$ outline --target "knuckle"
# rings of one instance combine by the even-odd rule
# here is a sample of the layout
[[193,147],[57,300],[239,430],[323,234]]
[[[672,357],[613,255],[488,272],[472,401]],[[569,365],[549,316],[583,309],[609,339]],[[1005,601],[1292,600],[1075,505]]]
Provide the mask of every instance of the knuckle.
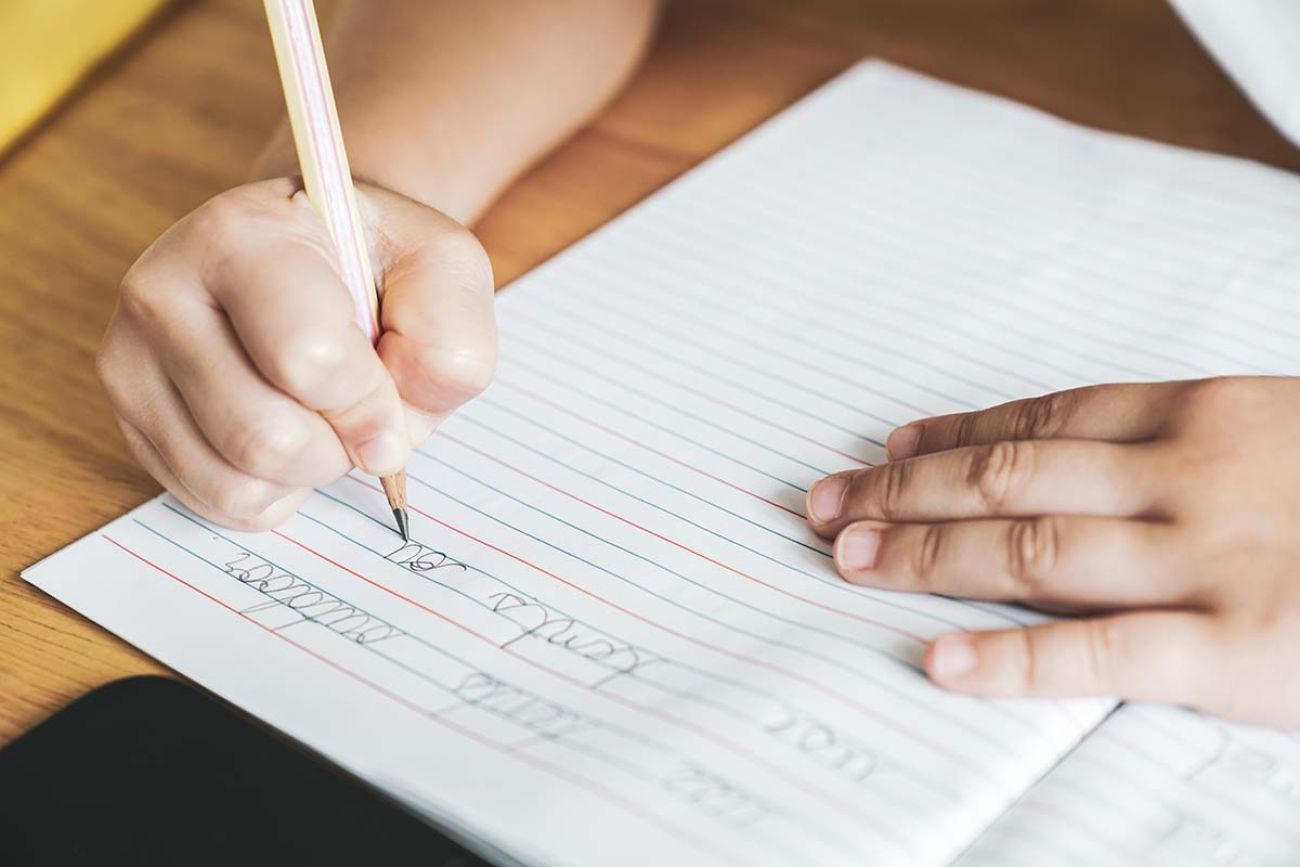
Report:
[[1007,574],[1020,596],[1030,598],[1038,596],[1046,579],[1052,572],[1058,557],[1059,543],[1059,522],[1050,515],[1011,521],[1006,532],[1006,556]]
[[1026,692],[1033,694],[1042,684],[1040,657],[1040,634],[1038,630],[1032,629],[1021,629],[1012,634],[1019,637],[1021,644],[1020,651],[1017,655],[1020,664],[1019,673],[1019,678]]
[[922,534],[921,543],[916,552],[914,565],[915,577],[922,590],[937,586],[937,576],[947,533],[945,527],[940,524],[931,524],[926,526]]
[[463,345],[455,347],[427,347],[420,353],[419,366],[427,385],[421,392],[436,396],[435,401],[441,405],[424,407],[432,411],[442,411],[463,403],[484,391],[492,381],[496,367],[496,351],[494,346],[479,346]]
[[295,334],[285,339],[278,348],[270,363],[272,369],[268,373],[278,386],[295,397],[316,396],[349,372],[347,364],[347,348],[338,336],[314,332]]
[[1094,691],[1102,691],[1111,683],[1115,662],[1119,655],[1120,631],[1118,624],[1110,620],[1082,621],[1083,639],[1083,662],[1086,681]]
[[253,205],[253,197],[246,189],[238,188],[220,194],[208,200],[190,215],[188,229],[198,236],[219,246],[246,234],[248,221],[260,210]]
[[1235,413],[1248,409],[1262,398],[1266,403],[1268,399],[1266,391],[1256,379],[1248,377],[1221,376],[1199,380],[1188,383],[1184,396],[1184,406],[1189,409],[1213,413]]
[[124,372],[110,341],[106,339],[97,352],[95,358],[95,373],[112,406],[119,410],[127,402],[129,377],[124,376]]
[[461,279],[457,281],[460,285],[477,290],[493,288],[493,275],[490,258],[474,233],[461,225],[438,235],[434,251],[443,268]]
[[163,281],[150,278],[144,269],[137,267],[132,268],[122,280],[119,290],[119,307],[123,314],[148,329],[155,329],[166,320],[173,301],[174,293],[171,286]]
[[970,445],[975,442],[976,426],[978,414],[974,412],[968,412],[960,415],[955,419],[953,438],[953,446],[960,447]]
[[302,453],[306,444],[305,432],[301,427],[280,423],[263,422],[248,427],[238,439],[229,457],[236,467],[257,478],[275,478],[283,475],[286,468],[292,465]]
[[966,474],[966,482],[979,497],[990,512],[997,512],[1002,510],[1015,490],[1032,471],[1031,464],[1032,446],[1012,438],[986,446],[980,446],[971,452],[970,466]]
[[910,488],[909,480],[913,471],[908,461],[888,462],[881,467],[882,475],[880,486],[879,506],[882,519],[889,521],[898,520],[906,512],[906,503]]
[[967,475],[967,485],[975,491],[989,511],[993,513],[999,512],[1007,502],[1014,491],[1031,472],[1032,449],[1027,443],[1013,440],[1005,440],[974,449],[971,454]]
[[1067,391],[1059,391],[1026,400],[1020,403],[1013,412],[1010,427],[1010,438],[1017,440],[1023,440],[1053,437],[1061,431],[1071,408],[1076,400],[1074,393]]

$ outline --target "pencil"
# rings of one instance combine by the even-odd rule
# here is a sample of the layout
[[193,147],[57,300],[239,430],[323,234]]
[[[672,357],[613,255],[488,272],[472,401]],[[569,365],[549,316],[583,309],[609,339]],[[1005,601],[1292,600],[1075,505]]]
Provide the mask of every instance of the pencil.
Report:
[[[306,195],[328,228],[337,251],[344,280],[353,298],[356,323],[374,344],[380,336],[378,297],[322,46],[313,0],[264,0],[266,12]],[[409,519],[406,503],[405,470],[380,479],[402,539],[409,542]]]

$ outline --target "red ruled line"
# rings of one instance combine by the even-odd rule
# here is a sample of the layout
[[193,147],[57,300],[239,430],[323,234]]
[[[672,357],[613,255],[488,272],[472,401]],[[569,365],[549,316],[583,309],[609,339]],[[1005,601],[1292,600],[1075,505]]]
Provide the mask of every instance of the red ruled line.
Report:
[[645,811],[643,806],[630,801],[617,791],[547,761],[504,747],[468,728],[452,722],[321,655],[284,634],[262,624],[237,609],[155,563],[123,544],[102,533],[104,539],[134,558],[259,628],[266,633],[295,647],[322,663],[351,678],[413,712],[465,737],[552,775],[586,791],[590,795],[607,799],[636,818],[656,824],[665,830],[715,854],[719,854],[711,844],[695,835],[667,823],[659,817]]
[[[987,779],[984,769],[971,763],[968,757],[922,735],[914,728],[898,722],[845,693],[823,684],[798,671],[736,652],[664,625],[575,583],[520,556],[457,527],[408,502],[408,508],[444,528],[515,561],[632,618],[679,639],[751,665],[784,675],[817,691],[834,698],[907,738],[924,744],[941,755]],[[369,489],[382,493],[382,488],[348,474],[343,477]]]
[[762,767],[794,784],[848,816],[859,820],[871,818],[854,810],[840,799],[803,779],[782,769],[749,750],[743,749],[710,730],[670,713],[642,705],[612,693],[598,691],[588,684],[507,647],[503,647],[490,638],[455,620],[337,561],[325,554],[278,530],[272,530],[274,534],[347,573],[446,622],[485,643],[535,668],[580,688],[594,693],[630,709],[642,711],[663,720],[677,724],[737,755]]
[[526,395],[532,399],[602,431],[623,441],[627,442],[728,487],[797,517],[801,519],[805,517],[801,512],[742,487],[643,443],[609,427],[587,418],[557,403],[504,380],[498,379],[496,385],[508,388]]
[[768,582],[701,552],[685,544],[665,536],[623,516],[604,508],[525,471],[457,438],[443,431],[441,436],[505,468],[601,513],[747,580],[823,610],[844,616],[885,630],[923,645],[929,644],[927,639],[895,625],[851,612],[805,597],[774,584]]

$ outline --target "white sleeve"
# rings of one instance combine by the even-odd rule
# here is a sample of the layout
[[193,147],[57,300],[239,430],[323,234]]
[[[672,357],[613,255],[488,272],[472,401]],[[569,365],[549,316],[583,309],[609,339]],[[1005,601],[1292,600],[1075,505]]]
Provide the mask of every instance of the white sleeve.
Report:
[[1300,0],[1170,0],[1191,29],[1261,111],[1295,143],[1300,144]]

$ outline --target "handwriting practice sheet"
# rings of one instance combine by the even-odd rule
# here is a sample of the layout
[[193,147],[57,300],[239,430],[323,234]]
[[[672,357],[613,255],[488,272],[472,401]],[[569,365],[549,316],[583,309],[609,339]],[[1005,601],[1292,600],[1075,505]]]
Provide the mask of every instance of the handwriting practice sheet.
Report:
[[1204,864],[1244,867],[1251,865],[1296,863],[1300,848],[1300,827],[1295,820],[1300,806],[1300,741],[1288,733],[1225,723],[1184,710],[1159,706],[1124,705],[988,830],[959,861],[960,867],[1001,867],[1133,863],[1163,867]]
[[318,492],[278,531],[245,535],[205,523],[164,495],[27,570],[25,578],[159,659],[485,847],[494,858],[532,864],[899,864],[1087,863],[1276,864],[1300,859],[1294,812],[1300,753],[1290,735],[1246,730],[1178,711],[1093,701],[983,701],[939,692],[919,672],[926,640],[952,629],[1002,628],[1042,617],[1021,608],[855,588],[835,576],[827,546],[802,519],[806,489],[824,474],[883,461],[887,433],[908,420],[1092,382],[1297,371],[1300,303],[1286,280],[1300,269],[1300,180],[1259,166],[1078,128],[1029,109],[874,62],[854,68],[691,173],[505,290],[499,299],[502,357],[498,380],[419,449],[409,466],[412,542],[397,538],[376,481],[355,473]]

